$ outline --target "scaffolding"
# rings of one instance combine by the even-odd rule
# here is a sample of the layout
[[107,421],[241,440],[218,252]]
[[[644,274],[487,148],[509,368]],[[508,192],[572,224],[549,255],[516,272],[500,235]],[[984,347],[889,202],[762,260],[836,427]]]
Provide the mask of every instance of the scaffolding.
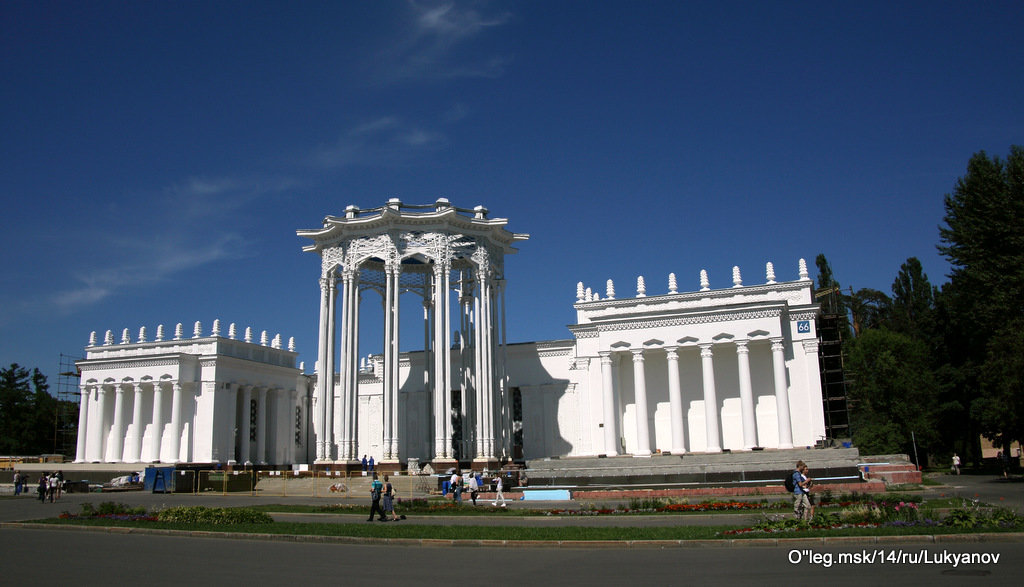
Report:
[[79,382],[80,374],[75,363],[79,358],[61,353],[60,355],[57,386],[57,395],[58,403],[55,416],[53,453],[63,455],[67,457],[75,457],[77,439],[78,415],[80,399]]
[[847,377],[843,347],[843,334],[845,322],[845,312],[839,298],[842,294],[838,288],[833,287],[818,292],[815,296],[821,302],[821,313],[817,320],[817,329],[819,345],[819,365],[822,384],[822,397],[825,420],[825,440],[830,443],[838,439],[849,439],[852,434],[848,406],[848,388],[851,382]]

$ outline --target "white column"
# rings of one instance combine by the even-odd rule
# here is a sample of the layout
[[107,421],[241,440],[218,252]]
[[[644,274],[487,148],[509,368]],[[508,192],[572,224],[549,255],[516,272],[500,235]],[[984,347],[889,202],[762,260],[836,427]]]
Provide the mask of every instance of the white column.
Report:
[[483,405],[481,411],[483,423],[484,443],[484,452],[482,456],[489,459],[494,457],[494,419],[493,402],[495,389],[494,354],[495,343],[493,323],[494,309],[492,282],[489,268],[481,277],[481,293],[482,297],[481,308],[483,315],[479,317],[484,326],[481,330],[482,363],[481,367],[483,379],[482,392],[479,397]]
[[446,313],[447,281],[445,273],[446,262],[438,262],[434,268],[433,298],[434,314],[434,385],[435,459],[447,459],[450,455],[450,392],[448,383],[449,377],[446,358],[450,353],[446,343],[446,331],[448,327],[448,321]]
[[230,383],[228,386],[224,403],[228,406],[227,413],[227,424],[226,429],[231,432],[228,436],[228,442],[225,448],[226,457],[222,458],[225,462],[235,460],[235,447],[239,436],[238,415],[238,404],[237,400],[238,388],[238,384]]
[[665,347],[667,361],[671,427],[672,435],[672,454],[685,454],[685,435],[684,420],[677,347]]
[[774,381],[779,431],[779,448],[785,449],[793,448],[793,441],[786,371],[783,339],[772,339],[771,346],[773,361]]
[[257,395],[256,434],[256,446],[255,463],[262,464],[267,464],[266,455],[266,404],[268,387],[259,387],[256,389]]
[[713,453],[721,452],[718,413],[717,397],[715,385],[712,344],[700,344],[701,351],[706,433],[707,441],[706,452]]
[[115,401],[114,416],[109,437],[108,450],[109,462],[121,462],[123,456],[125,441],[124,427],[123,423],[124,419],[124,384],[119,384],[115,386]]
[[397,408],[399,385],[399,305],[400,283],[400,264],[394,263],[385,268],[386,280],[385,303],[385,326],[383,416],[383,460],[395,460],[399,459],[397,440]]
[[104,438],[106,434],[106,427],[105,416],[106,406],[107,386],[100,385],[96,387],[97,399],[94,416],[90,418],[90,436],[87,448],[90,462],[102,462],[104,455]]
[[251,462],[252,423],[251,418],[252,411],[251,400],[252,386],[248,385],[242,389],[242,421],[239,427],[240,431],[240,460],[243,464]]
[[182,421],[181,416],[183,392],[183,384],[179,381],[173,382],[173,388],[171,412],[171,436],[169,446],[170,458],[168,462],[175,463],[180,462],[180,442],[182,430]]
[[[327,355],[329,351],[328,322],[330,314],[330,291],[327,283],[328,277],[320,278],[321,299],[318,338],[317,378],[314,393],[316,405],[316,411],[314,415],[314,427],[316,439],[316,461],[327,460],[326,448],[331,428],[327,425],[327,410],[328,400],[327,387],[329,379],[326,375]],[[248,432],[244,436],[248,439]]]
[[344,419],[347,429],[345,435],[344,458],[350,461],[358,460],[359,456],[358,448],[358,368],[360,320],[359,307],[360,303],[359,274],[357,270],[353,270],[347,273],[349,280],[346,303],[345,307],[348,315],[344,332],[348,338],[347,350],[348,364],[346,371],[346,384],[342,399]]
[[298,458],[296,440],[296,435],[301,435],[302,429],[301,420],[298,416],[298,406],[297,399],[298,391],[293,389],[288,392],[289,400],[289,408],[288,417],[289,425],[288,429],[289,431],[285,441],[288,447],[287,454],[288,462],[293,463],[298,462]]
[[159,381],[153,381],[153,387],[154,393],[153,406],[152,435],[147,462],[160,462],[162,454],[162,443],[164,427],[163,414],[163,383]]
[[80,408],[76,449],[76,456],[75,463],[87,462],[87,449],[89,414],[90,388],[84,385],[80,385]]
[[750,450],[757,445],[756,417],[753,398],[749,358],[749,350],[747,340],[736,341],[736,348],[738,364],[739,387],[741,404],[743,438],[745,450]]
[[[336,316],[337,300],[337,278],[332,274],[328,279],[328,297],[329,301],[327,331],[328,347],[324,371],[326,375],[325,388],[325,428],[326,432],[325,441],[325,459],[330,460],[334,459],[337,453],[336,449],[337,443],[335,420],[336,403],[335,394],[335,363],[337,336],[337,320]],[[263,455],[256,454],[257,462],[262,462]],[[344,351],[342,351],[342,360],[344,360]]]
[[648,419],[648,406],[644,364],[643,349],[631,349],[633,357],[633,366],[637,438],[637,456],[651,456],[651,446]]
[[139,462],[141,458],[141,450],[142,436],[141,432],[143,427],[142,418],[142,404],[143,388],[141,383],[134,383],[134,394],[133,413],[125,448],[124,461],[132,463]]
[[606,456],[614,456],[618,455],[617,406],[615,399],[612,354],[608,351],[603,351],[599,353],[601,361],[604,426],[605,452]]

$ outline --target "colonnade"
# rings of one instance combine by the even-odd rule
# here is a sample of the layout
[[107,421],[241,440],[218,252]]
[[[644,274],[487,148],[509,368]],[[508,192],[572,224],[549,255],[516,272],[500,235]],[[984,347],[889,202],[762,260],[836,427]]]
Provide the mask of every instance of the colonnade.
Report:
[[[687,451],[683,397],[680,381],[679,354],[681,345],[664,345],[652,348],[632,348],[625,350],[609,350],[600,352],[604,416],[605,452],[610,456],[619,454],[619,438],[621,434],[616,384],[615,363],[620,360],[631,360],[633,368],[633,385],[636,413],[636,456],[650,456],[652,451],[645,363],[645,357],[652,353],[664,353],[666,358],[671,432],[671,452],[678,455]],[[749,355],[751,341],[738,340],[727,343],[702,343],[690,346],[699,347],[702,385],[701,390],[705,413],[706,453],[722,452],[718,394],[715,380],[714,359],[716,353],[723,352],[730,346],[734,346],[737,360],[743,444],[743,450],[750,450],[759,445]],[[769,340],[771,349],[774,393],[776,399],[779,448],[793,448],[793,438],[785,360],[785,347],[783,338],[774,338]]]
[[[496,348],[504,348],[504,280],[495,278],[485,263],[478,265],[463,264],[453,271],[451,259],[438,262],[408,266],[394,260],[383,265],[383,290],[382,433],[383,461],[397,461],[401,458],[400,419],[400,292],[409,291],[423,296],[425,361],[423,387],[431,393],[432,459],[442,461],[454,459],[451,389],[462,391],[463,435],[472,438],[473,458],[492,460],[511,453],[511,435],[503,432],[511,423],[510,406],[506,396],[504,363]],[[315,399],[316,460],[321,461],[356,461],[366,449],[358,447],[358,399],[360,304],[362,293],[374,284],[363,282],[364,272],[357,263],[341,268],[331,267],[320,280],[321,293],[318,365]],[[458,344],[452,345],[453,321],[458,320]],[[453,291],[457,296],[458,309],[453,316]],[[453,368],[452,353],[458,352],[459,364]],[[453,283],[453,272],[460,277]]]
[[[81,397],[75,462],[164,462],[173,463],[194,458],[190,446],[182,451],[181,440],[184,430],[185,402],[195,398],[196,382],[161,380],[87,383],[80,386]],[[269,463],[267,419],[272,411],[268,407],[268,396],[287,398],[288,415],[294,414],[299,406],[298,391],[255,385],[225,384],[223,391],[214,391],[216,382],[205,382],[213,393],[223,393],[228,398],[221,404],[225,418],[213,419],[231,433],[222,449],[227,451],[226,458],[201,460],[235,461],[236,444],[238,449],[238,462]],[[285,457],[290,462],[297,462],[299,458],[294,439],[289,435],[285,440],[288,444]],[[146,393],[151,394],[152,410],[150,414],[142,413]],[[150,426],[150,441],[143,455],[144,435],[147,425]],[[165,396],[171,394],[169,420],[165,415]],[[130,419],[126,407],[128,393],[133,394]],[[112,394],[114,404],[112,417],[108,417],[108,403]],[[205,431],[217,438],[215,431]],[[255,410],[250,409],[255,399]],[[193,428],[192,438],[198,433]]]

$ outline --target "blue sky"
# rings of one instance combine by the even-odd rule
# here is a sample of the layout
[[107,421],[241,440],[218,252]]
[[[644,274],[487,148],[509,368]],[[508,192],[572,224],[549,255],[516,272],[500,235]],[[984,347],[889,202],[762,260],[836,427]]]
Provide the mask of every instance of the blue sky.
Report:
[[510,341],[567,338],[577,280],[600,289],[613,278],[619,297],[635,292],[636,276],[645,275],[649,294],[666,293],[668,272],[676,272],[682,291],[697,289],[699,270],[708,269],[713,287],[729,287],[734,264],[748,284],[764,282],[764,262],[773,261],[779,280],[797,279],[797,260],[825,253],[842,285],[888,291],[902,261],[917,255],[933,283],[943,283],[950,268],[935,250],[946,195],[977,150],[1002,156],[1024,140],[1024,51],[1019,44],[1024,2],[819,3],[775,2],[69,2],[0,2],[0,192],[5,216],[0,241],[0,363],[38,367],[55,382],[59,353],[81,354],[91,331],[154,328],[200,320],[207,332],[214,318],[294,338],[309,371],[316,356],[319,261],[295,234],[352,204],[370,209],[393,197],[418,205],[446,196],[458,207],[485,206],[531,238],[508,260]]

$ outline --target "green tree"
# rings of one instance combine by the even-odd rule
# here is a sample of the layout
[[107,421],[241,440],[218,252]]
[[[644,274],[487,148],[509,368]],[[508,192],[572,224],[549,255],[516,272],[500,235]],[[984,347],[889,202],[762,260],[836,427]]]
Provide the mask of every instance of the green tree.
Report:
[[[35,455],[54,452],[55,442],[54,437],[58,411],[63,405],[50,393],[46,377],[37,369],[29,370],[16,364],[11,364],[8,368],[0,368],[0,454],[17,455]],[[70,405],[66,406],[76,413],[78,406]]]
[[863,288],[852,293],[848,298],[852,320],[854,336],[860,336],[865,329],[879,328],[887,324],[890,318],[892,301],[887,295],[880,291],[869,288]]
[[7,368],[0,368],[0,454],[14,455],[21,454],[33,424],[29,416],[32,408],[32,391],[30,385],[30,371],[16,364],[12,364]]
[[1000,442],[1019,440],[1023,414],[1006,404],[1005,391],[1019,384],[1014,384],[1013,371],[1004,369],[1005,355],[992,345],[1006,347],[1015,332],[1006,330],[1019,316],[1024,303],[1024,147],[1012,146],[1006,162],[980,151],[969,160],[966,175],[957,180],[953,192],[945,197],[944,226],[940,227],[940,251],[953,265],[950,284],[942,290],[939,316],[946,356],[956,372],[954,377],[962,402],[970,398],[971,417],[987,437]]
[[866,330],[849,345],[849,367],[855,382],[850,391],[851,419],[854,441],[863,453],[870,454],[902,453],[913,454],[912,432],[917,443],[918,451],[923,463],[927,454],[940,446],[940,439],[935,424],[935,406],[932,400],[940,386],[933,374],[928,346],[922,341],[884,328]]
[[932,332],[932,325],[934,306],[934,290],[922,268],[920,261],[914,256],[901,265],[898,275],[892,286],[891,325],[893,330],[921,339],[927,338]]

